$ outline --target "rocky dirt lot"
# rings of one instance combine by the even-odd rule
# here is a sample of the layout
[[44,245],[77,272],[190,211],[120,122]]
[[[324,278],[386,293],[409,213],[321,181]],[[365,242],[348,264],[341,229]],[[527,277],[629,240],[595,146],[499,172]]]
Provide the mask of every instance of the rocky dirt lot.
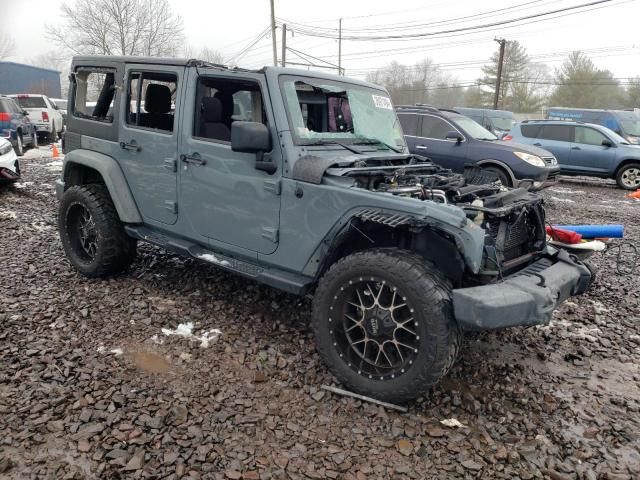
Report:
[[[61,165],[42,149],[27,155],[23,183],[0,189],[0,478],[245,478],[345,478],[478,478],[623,479],[640,478],[640,284],[636,275],[617,274],[615,251],[595,257],[601,272],[591,292],[564,304],[549,326],[468,336],[459,363],[429,397],[412,403],[405,414],[324,392],[319,386],[335,384],[316,353],[309,326],[310,303],[143,244],[138,259],[128,274],[99,282],[81,277],[66,262],[56,232],[56,203],[53,184]],[[571,180],[545,191],[550,222],[626,223],[627,238],[640,244],[640,204],[624,198],[624,193],[608,183]],[[457,419],[462,426],[447,427],[441,420]]]

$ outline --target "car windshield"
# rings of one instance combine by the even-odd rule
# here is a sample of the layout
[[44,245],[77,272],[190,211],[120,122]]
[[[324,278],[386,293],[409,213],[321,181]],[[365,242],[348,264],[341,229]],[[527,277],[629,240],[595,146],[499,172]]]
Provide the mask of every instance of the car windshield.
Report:
[[23,108],[47,108],[46,104],[43,97],[38,97],[34,96],[24,97],[18,96],[16,99],[19,105]]
[[640,119],[626,119],[620,121],[623,130],[626,134],[637,137],[640,136]]
[[67,100],[62,100],[56,99],[58,100],[54,100],[54,102],[58,107],[59,109],[66,110],[67,108]]
[[280,82],[294,137],[297,144],[316,144],[337,142],[345,144],[377,143],[391,150],[407,151],[401,128],[390,99],[384,91],[360,85],[344,82],[303,77],[282,76]]
[[603,127],[599,125],[597,126],[599,127],[605,131],[606,135],[608,135],[614,142],[618,144],[629,145],[629,142],[623,137],[618,134],[614,131],[606,127]]
[[468,135],[476,139],[481,140],[497,140],[498,138],[492,133],[473,120],[467,117],[461,116],[457,116],[455,117],[451,117]]
[[491,117],[492,125],[497,129],[503,131],[508,131],[511,129],[514,122],[513,118],[507,117]]

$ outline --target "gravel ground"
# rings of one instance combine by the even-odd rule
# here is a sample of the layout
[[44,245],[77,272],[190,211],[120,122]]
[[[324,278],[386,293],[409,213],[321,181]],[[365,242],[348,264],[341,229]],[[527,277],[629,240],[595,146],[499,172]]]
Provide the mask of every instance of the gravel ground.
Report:
[[[23,182],[0,191],[0,478],[347,478],[478,478],[623,479],[640,478],[640,283],[635,275],[617,274],[614,252],[599,255],[594,261],[600,268],[598,279],[589,293],[565,303],[549,326],[473,335],[466,339],[459,362],[430,396],[412,403],[405,414],[320,391],[321,384],[335,384],[316,353],[309,326],[310,303],[143,244],[131,272],[108,280],[86,280],[71,269],[64,256],[56,232],[56,203],[53,186],[61,165],[44,148],[26,155]],[[639,204],[624,198],[624,193],[608,183],[570,180],[545,191],[549,221],[626,223],[627,239],[640,243]],[[442,425],[444,419],[456,419],[462,426]]]

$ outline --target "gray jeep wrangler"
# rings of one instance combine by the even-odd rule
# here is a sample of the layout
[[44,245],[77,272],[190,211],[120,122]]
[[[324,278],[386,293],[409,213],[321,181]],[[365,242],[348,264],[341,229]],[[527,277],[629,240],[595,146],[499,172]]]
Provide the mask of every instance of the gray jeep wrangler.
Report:
[[313,296],[312,326],[320,354],[337,378],[351,390],[387,401],[405,401],[427,392],[454,364],[464,330],[481,330],[548,323],[557,304],[586,290],[591,282],[591,270],[577,258],[546,244],[543,199],[523,189],[507,190],[474,168],[457,175],[409,152],[388,94],[383,88],[357,80],[314,72],[268,67],[261,70],[231,69],[195,60],[86,56],[73,58],[63,173],[57,184],[60,238],[71,264],[86,277],[103,277],[123,271],[133,262],[140,239],[294,294]]

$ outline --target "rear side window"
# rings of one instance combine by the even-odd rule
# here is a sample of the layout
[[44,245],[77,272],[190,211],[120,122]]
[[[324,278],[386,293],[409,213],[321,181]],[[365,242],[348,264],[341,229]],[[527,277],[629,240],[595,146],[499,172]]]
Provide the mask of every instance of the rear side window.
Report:
[[0,112],[7,113],[14,113],[13,108],[11,104],[12,103],[10,100],[6,99],[0,99]]
[[573,141],[573,127],[568,125],[544,125],[543,127],[541,136],[538,138],[543,138],[549,140],[569,142]]
[[151,72],[132,72],[129,78],[126,120],[129,125],[154,129],[168,132],[172,132],[174,128],[175,106],[177,87],[177,76],[171,73]]
[[426,138],[439,139],[444,140],[446,136],[449,131],[454,130],[448,123],[443,120],[439,118],[428,115],[422,117],[421,136]]
[[43,97],[38,97],[18,96],[16,99],[18,103],[23,109],[30,108],[48,108],[48,107]]
[[418,128],[419,118],[417,115],[411,114],[399,114],[398,117],[403,130],[404,134],[414,136],[416,136]]
[[532,125],[521,125],[521,131],[523,136],[527,138],[540,138],[542,131],[542,125],[538,125],[534,124]]
[[76,70],[74,77],[74,96],[72,113],[75,117],[108,123],[113,123],[113,106],[116,93],[115,82],[115,71],[108,69],[83,69]]

